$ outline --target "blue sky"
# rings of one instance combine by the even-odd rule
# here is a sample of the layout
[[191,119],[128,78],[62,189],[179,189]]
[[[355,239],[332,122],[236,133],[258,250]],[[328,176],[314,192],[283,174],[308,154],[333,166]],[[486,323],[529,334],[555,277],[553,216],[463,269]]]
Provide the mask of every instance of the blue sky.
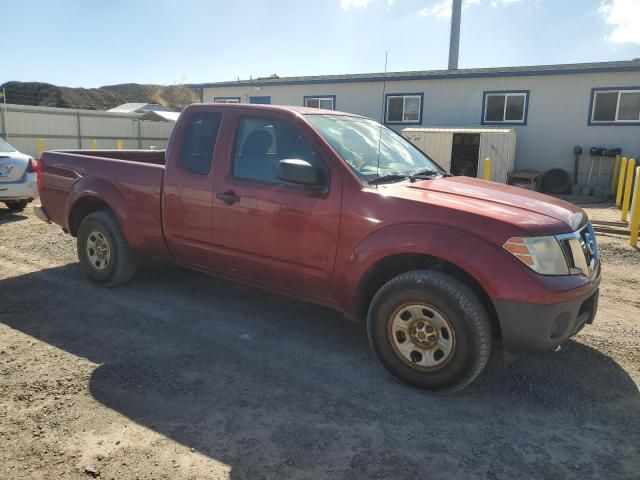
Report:
[[[383,71],[385,51],[389,52],[389,71],[418,70],[446,68],[448,55],[450,0],[230,0],[226,1],[184,0],[23,0],[3,2],[2,18],[0,83],[11,80],[48,82],[60,85],[90,87],[126,82],[166,84],[210,82],[277,74],[281,76],[374,72]],[[462,22],[460,68],[622,60],[640,57],[640,27],[632,23],[640,18],[640,0],[465,0]]]

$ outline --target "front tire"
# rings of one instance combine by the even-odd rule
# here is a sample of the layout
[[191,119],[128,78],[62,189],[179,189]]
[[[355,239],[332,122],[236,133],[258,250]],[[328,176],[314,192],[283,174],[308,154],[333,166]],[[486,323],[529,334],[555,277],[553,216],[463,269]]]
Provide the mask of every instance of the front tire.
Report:
[[11,201],[5,202],[6,205],[10,212],[17,213],[22,212],[26,207],[28,203],[28,200],[20,200],[16,201]]
[[418,270],[402,274],[385,283],[374,296],[368,312],[367,327],[370,344],[382,364],[395,376],[406,383],[432,391],[452,392],[462,389],[476,379],[485,367],[491,352],[492,334],[488,315],[477,295],[467,286],[452,276],[438,271]]
[[104,210],[91,213],[84,218],[79,226],[77,240],[77,250],[81,268],[84,274],[96,283],[106,287],[121,285],[129,281],[136,272],[138,262],[127,242],[115,217],[111,211]]

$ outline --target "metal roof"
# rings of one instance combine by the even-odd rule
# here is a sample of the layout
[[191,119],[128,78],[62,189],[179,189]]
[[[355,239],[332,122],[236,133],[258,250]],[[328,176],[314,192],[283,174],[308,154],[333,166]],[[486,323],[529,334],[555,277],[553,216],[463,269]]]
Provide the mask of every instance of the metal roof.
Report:
[[513,128],[485,127],[475,127],[477,126],[467,127],[462,126],[450,127],[440,126],[438,127],[409,127],[402,130],[404,132],[431,132],[454,133],[509,133],[515,130]]
[[179,112],[151,111],[150,111],[140,117],[141,120],[163,121],[176,123],[181,113]]
[[147,103],[125,103],[115,107],[108,110],[108,112],[129,113],[135,113],[137,109],[141,108],[147,105]]
[[161,105],[157,104],[147,103],[137,103],[132,102],[128,103],[125,103],[111,109],[107,110],[108,112],[123,113],[144,113],[148,111],[167,111],[167,109]]
[[444,70],[415,71],[401,72],[377,73],[312,76],[304,76],[218,82],[214,83],[194,84],[189,86],[200,88],[283,85],[335,83],[351,83],[358,82],[418,80],[494,77],[577,74],[582,73],[600,73],[634,71],[640,71],[640,60],[636,59],[629,61],[622,61],[529,66]]

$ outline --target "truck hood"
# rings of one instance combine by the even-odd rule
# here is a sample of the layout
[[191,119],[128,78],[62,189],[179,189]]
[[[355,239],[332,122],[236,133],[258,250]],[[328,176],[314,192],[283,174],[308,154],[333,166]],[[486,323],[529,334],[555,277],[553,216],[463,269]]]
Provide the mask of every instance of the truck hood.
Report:
[[407,195],[415,200],[416,195],[423,201],[464,211],[471,214],[476,213],[485,216],[499,218],[509,223],[525,226],[535,224],[538,228],[544,225],[555,226],[560,222],[566,226],[566,232],[554,232],[563,233],[576,230],[585,222],[585,214],[579,207],[559,199],[525,189],[468,177],[460,177],[437,178],[411,183],[391,184],[389,189],[402,195],[399,190],[403,188],[412,192]]

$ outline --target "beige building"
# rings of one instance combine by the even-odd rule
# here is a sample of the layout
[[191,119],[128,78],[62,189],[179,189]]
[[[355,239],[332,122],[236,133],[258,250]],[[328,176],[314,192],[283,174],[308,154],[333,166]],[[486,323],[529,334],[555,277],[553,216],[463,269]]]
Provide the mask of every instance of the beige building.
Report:
[[[265,103],[316,107],[346,111],[380,120],[396,130],[414,126],[480,126],[507,127],[515,129],[517,136],[515,168],[545,170],[558,167],[572,172],[574,163],[573,147],[580,144],[588,160],[590,147],[621,148],[627,156],[640,156],[640,59],[631,61],[520,67],[448,70],[304,77],[272,78],[214,83],[200,85],[202,102]],[[585,181],[589,160],[581,161],[581,181]],[[611,171],[611,165],[605,161],[602,168],[605,176]]]

